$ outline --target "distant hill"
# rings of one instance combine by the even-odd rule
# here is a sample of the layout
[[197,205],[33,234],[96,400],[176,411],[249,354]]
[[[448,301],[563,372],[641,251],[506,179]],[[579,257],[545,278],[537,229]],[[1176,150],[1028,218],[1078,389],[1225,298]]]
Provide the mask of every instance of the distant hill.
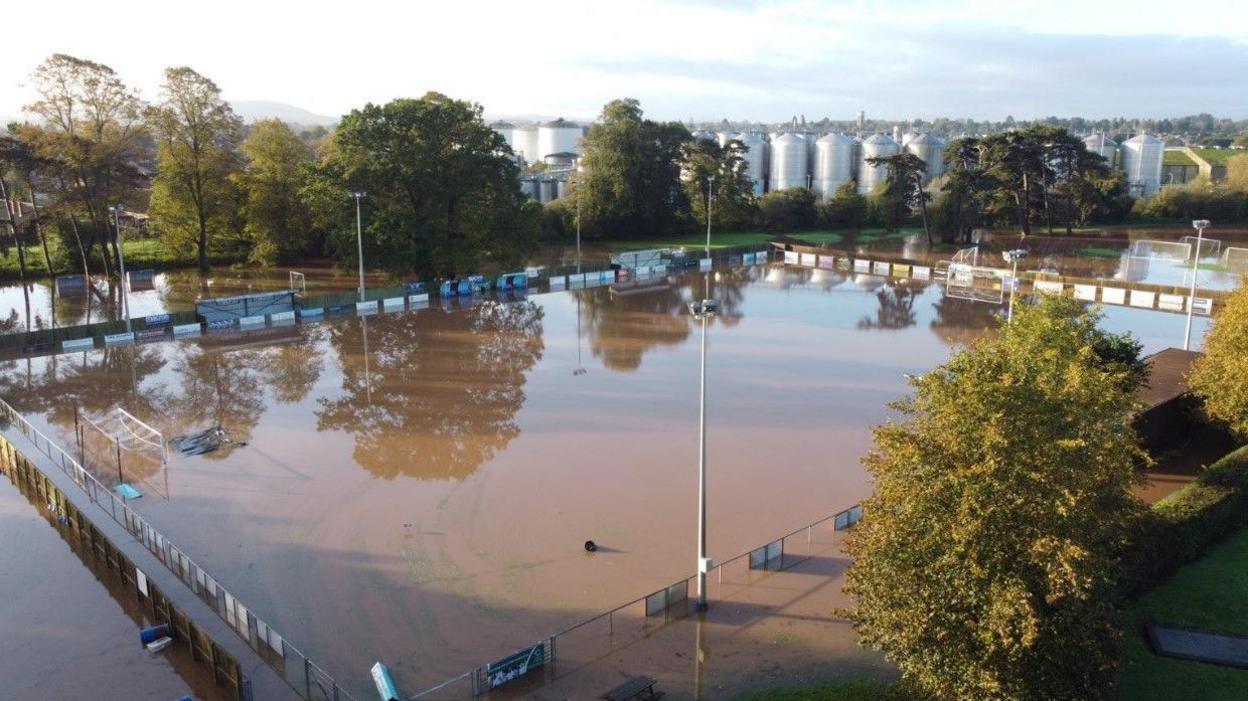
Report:
[[340,118],[333,116],[320,115],[292,105],[278,102],[266,101],[250,101],[244,100],[231,102],[234,111],[246,121],[250,122],[262,119],[275,118],[291,124],[306,126],[314,126],[318,125],[329,126],[337,122]]

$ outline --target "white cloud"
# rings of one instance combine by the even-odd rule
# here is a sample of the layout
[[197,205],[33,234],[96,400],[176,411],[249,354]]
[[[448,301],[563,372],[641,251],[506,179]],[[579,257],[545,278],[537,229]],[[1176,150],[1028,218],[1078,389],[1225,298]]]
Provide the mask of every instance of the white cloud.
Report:
[[[847,115],[859,106],[877,114],[930,116],[941,110],[964,115],[1105,113],[1153,114],[1248,109],[1244,104],[1209,104],[1217,95],[1192,89],[1205,73],[1225,77],[1224,93],[1243,95],[1244,79],[1200,62],[1248,61],[1248,12],[1237,2],[1214,0],[1200,4],[1203,21],[1140,8],[1138,2],[1073,2],[1065,0],[865,2],[660,0],[576,3],[507,1],[386,3],[376,1],[276,3],[225,0],[196,11],[164,2],[139,1],[104,3],[70,0],[57,7],[63,18],[56,32],[14,32],[6,35],[4,64],[21,77],[47,55],[61,50],[109,64],[148,98],[156,96],[163,67],[187,64],[218,81],[229,98],[283,101],[321,113],[337,114],[368,101],[418,95],[432,89],[483,103],[490,114],[536,113],[591,117],[607,99],[623,95],[638,97],[651,115],[668,118],[729,116],[778,120],[794,113]],[[1146,60],[1148,94],[1117,91],[1113,104],[1072,98],[1061,86],[1088,71],[1118,81],[1131,79],[1131,60],[1152,40],[1176,63],[1170,67]],[[0,91],[0,114],[14,114],[31,95],[11,82]],[[1193,45],[1193,58],[1172,53],[1179,38],[1197,38],[1217,49]],[[1028,55],[1024,66],[1007,42],[1015,37]],[[1024,90],[1032,74],[1043,77],[1031,94]],[[1071,46],[1087,54],[1071,57]]]

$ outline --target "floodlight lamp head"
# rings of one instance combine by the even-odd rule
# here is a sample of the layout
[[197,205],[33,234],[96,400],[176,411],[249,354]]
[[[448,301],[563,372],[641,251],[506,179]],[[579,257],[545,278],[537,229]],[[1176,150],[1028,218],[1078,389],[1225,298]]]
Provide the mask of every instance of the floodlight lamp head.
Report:
[[1193,220],[1192,223],[1194,229],[1202,230],[1210,225],[1210,221],[1201,219],[1202,220]]
[[702,299],[704,300],[691,302],[689,305],[690,310],[695,319],[702,319],[712,317],[719,312],[719,304],[717,300],[713,299]]

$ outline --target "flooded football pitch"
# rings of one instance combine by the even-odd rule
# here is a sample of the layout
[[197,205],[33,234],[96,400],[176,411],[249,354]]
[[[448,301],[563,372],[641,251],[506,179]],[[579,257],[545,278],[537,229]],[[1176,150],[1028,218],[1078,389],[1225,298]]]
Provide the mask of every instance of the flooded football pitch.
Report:
[[[854,504],[871,491],[859,459],[870,444],[870,428],[888,418],[887,403],[906,392],[906,374],[924,372],[947,358],[956,344],[994,333],[1002,306],[946,297],[940,284],[772,265],[546,294],[505,304],[488,301],[198,338],[3,362],[0,392],[21,412],[73,445],[75,411],[99,416],[119,406],[171,437],[221,425],[232,442],[200,456],[173,455],[167,464],[133,462],[124,478],[145,492],[133,505],[169,538],[360,698],[372,697],[367,667],[384,660],[409,694],[693,573],[696,529],[699,332],[686,304],[709,292],[723,307],[708,327],[709,553],[721,560]],[[1103,327],[1136,334],[1149,353],[1182,343],[1183,315],[1108,306]],[[1203,335],[1209,319],[1197,318],[1195,336]],[[601,547],[591,555],[581,545],[590,538]],[[111,478],[112,465],[100,464],[101,478]]]

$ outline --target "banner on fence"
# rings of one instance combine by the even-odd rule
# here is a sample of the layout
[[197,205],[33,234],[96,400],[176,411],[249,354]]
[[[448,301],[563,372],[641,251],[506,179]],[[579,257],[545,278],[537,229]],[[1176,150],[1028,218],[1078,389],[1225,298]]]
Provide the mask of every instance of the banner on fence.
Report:
[[1073,286],[1075,299],[1086,301],[1095,301],[1097,296],[1097,286],[1088,284],[1075,284]]
[[799,265],[806,267],[816,267],[817,263],[817,255],[812,253],[801,253],[799,259]]
[[785,264],[799,264],[800,260],[800,254],[795,251],[784,251],[784,260]]
[[521,677],[533,670],[543,666],[545,662],[545,643],[537,643],[531,647],[519,651],[509,656],[488,665],[486,669],[489,688],[496,688]]
[[1103,287],[1101,294],[1102,301],[1108,304],[1122,305],[1126,303],[1126,294],[1127,290],[1122,288],[1117,288]]
[[1033,287],[1037,293],[1052,294],[1061,294],[1064,288],[1063,283],[1056,281],[1048,281],[1038,280],[1033,283]]
[[890,270],[890,263],[881,261],[877,261],[873,263],[873,273],[877,275],[888,275]]
[[853,268],[855,272],[869,273],[871,269],[871,261],[860,259],[854,259]]
[[1183,311],[1185,298],[1181,295],[1161,293],[1158,299],[1158,308],[1162,310],[1171,311]]
[[1155,292],[1135,289],[1130,291],[1130,298],[1129,302],[1130,306],[1150,309],[1154,306],[1156,294]]
[[104,342],[106,346],[121,345],[132,343],[134,342],[134,335],[129,332],[125,332],[121,333],[104,335]]
[[62,341],[62,350],[67,351],[88,350],[94,348],[94,338],[89,337],[78,339]]

